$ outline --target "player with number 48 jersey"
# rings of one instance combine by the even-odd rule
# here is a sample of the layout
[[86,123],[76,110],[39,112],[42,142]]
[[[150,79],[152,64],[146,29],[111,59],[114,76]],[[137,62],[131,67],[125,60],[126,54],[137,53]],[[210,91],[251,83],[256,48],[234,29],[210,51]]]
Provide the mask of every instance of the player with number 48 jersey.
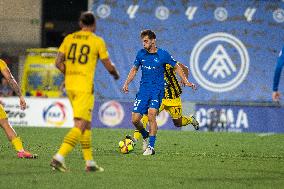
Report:
[[82,149],[84,159],[86,162],[86,171],[103,171],[103,169],[97,165],[93,158],[91,145],[92,133],[91,126],[92,114],[94,103],[93,85],[97,59],[99,58],[105,67],[116,80],[119,79],[119,74],[114,64],[110,60],[104,40],[95,34],[96,24],[95,15],[91,12],[83,12],[80,17],[79,22],[81,30],[68,35],[64,40],[60,47],[56,60],[56,67],[65,75],[65,84],[66,92],[72,106],[74,119],[74,126],[65,136],[62,144],[60,148],[53,158],[50,165],[51,165],[53,170],[58,170],[64,172],[67,170],[64,161],[66,156],[72,151],[76,144],[80,142]]
[[88,31],[81,30],[74,33],[68,35],[64,40],[59,49],[59,52],[65,53],[65,64],[66,68],[65,77],[65,84],[66,90],[73,90],[87,92],[92,92],[93,88],[93,82],[95,70],[98,58],[105,59],[109,57],[106,45],[103,39],[92,32]]

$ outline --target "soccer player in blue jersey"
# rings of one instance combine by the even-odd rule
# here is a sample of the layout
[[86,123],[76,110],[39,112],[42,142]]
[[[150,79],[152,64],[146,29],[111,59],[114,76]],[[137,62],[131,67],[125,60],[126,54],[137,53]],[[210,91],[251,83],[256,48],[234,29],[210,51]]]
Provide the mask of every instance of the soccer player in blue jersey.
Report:
[[273,101],[279,101],[280,99],[280,91],[279,93],[278,89],[280,78],[281,72],[284,65],[284,45],[279,55],[276,66],[274,74],[273,87],[273,92],[272,97]]
[[[177,73],[181,78],[183,83],[187,86],[191,87],[192,89],[196,89],[195,85],[187,80],[182,69],[178,65],[176,60],[165,50],[156,47],[156,37],[155,33],[151,30],[143,30],[140,35],[142,42],[144,48],[138,51],[134,64],[130,71],[126,80],[123,87],[123,91],[126,93],[129,91],[128,88],[129,83],[133,80],[140,66],[141,67],[142,75],[140,83],[140,87],[135,99],[134,106],[132,113],[132,123],[141,134],[144,140],[149,137],[148,147],[142,155],[155,155],[154,147],[156,139],[157,130],[157,126],[156,117],[162,101],[164,97],[165,89],[165,84],[164,75],[166,64],[173,66]],[[149,133],[146,131],[141,121],[143,114],[148,114],[148,120],[150,127]]]

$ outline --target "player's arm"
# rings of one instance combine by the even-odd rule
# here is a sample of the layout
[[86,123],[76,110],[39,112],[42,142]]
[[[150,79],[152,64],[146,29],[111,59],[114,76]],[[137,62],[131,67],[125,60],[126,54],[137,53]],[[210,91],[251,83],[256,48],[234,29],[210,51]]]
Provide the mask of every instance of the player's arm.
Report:
[[277,62],[274,74],[273,85],[273,90],[272,97],[273,101],[279,101],[280,99],[280,92],[278,90],[279,83],[280,81],[280,77],[282,70],[282,69],[284,65],[284,56],[283,52],[284,48],[283,48],[277,61]]
[[174,67],[175,71],[179,76],[181,79],[181,84],[182,82],[185,86],[189,86],[190,87],[194,90],[196,90],[196,85],[188,81],[187,76],[188,78],[188,75],[186,76],[182,68],[176,60],[167,52],[165,52],[165,54],[166,62],[170,64],[170,65]]
[[20,100],[20,106],[22,110],[26,109],[26,103],[24,97],[23,97],[19,86],[9,69],[7,66],[6,68],[2,69],[1,72],[4,77],[8,82],[13,91],[16,93]]
[[109,58],[104,58],[106,59],[102,59],[101,61],[106,69],[107,69],[109,73],[113,76],[115,80],[118,80],[120,76],[118,71],[115,66],[115,64],[113,64]]
[[[188,78],[189,76],[189,71],[188,67],[183,64],[179,62],[176,63],[180,66],[180,67],[184,73],[185,77]],[[185,86],[185,82],[184,84],[182,79],[180,82],[182,86]]]
[[65,62],[64,64],[65,60],[65,56],[64,53],[60,52],[58,52],[55,63],[57,68],[64,74],[65,74]]
[[196,90],[196,85],[188,81],[188,80],[183,70],[178,63],[177,63],[174,68],[176,72],[179,76],[181,79],[181,83],[182,83],[186,86],[188,86],[192,88],[194,90]]
[[124,91],[122,92],[128,93],[129,89],[128,91],[128,86],[135,77],[138,71],[138,68],[135,66],[134,65],[131,69],[125,82],[122,89]]
[[115,80],[118,80],[120,76],[118,71],[115,66],[116,65],[112,63],[109,57],[109,53],[108,53],[105,41],[101,38],[99,38],[98,45],[98,51],[100,59],[102,63],[109,73],[113,76]]

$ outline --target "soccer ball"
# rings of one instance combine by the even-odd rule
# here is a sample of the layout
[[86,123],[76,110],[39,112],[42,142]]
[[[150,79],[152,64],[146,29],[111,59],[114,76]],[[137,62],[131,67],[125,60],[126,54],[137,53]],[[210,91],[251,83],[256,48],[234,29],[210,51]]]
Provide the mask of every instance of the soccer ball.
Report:
[[132,140],[128,138],[126,138],[122,140],[119,142],[119,149],[121,153],[126,154],[132,151],[133,151],[134,147],[134,144]]

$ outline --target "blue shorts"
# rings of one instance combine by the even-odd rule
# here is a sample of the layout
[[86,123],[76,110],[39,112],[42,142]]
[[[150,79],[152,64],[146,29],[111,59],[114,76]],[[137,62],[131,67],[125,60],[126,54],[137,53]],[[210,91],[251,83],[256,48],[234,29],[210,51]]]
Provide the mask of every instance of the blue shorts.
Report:
[[136,113],[140,113],[141,115],[148,114],[148,110],[149,108],[153,108],[159,110],[160,106],[161,106],[162,100],[164,97],[164,89],[157,89],[157,90],[138,92],[135,100],[133,110],[132,112]]

